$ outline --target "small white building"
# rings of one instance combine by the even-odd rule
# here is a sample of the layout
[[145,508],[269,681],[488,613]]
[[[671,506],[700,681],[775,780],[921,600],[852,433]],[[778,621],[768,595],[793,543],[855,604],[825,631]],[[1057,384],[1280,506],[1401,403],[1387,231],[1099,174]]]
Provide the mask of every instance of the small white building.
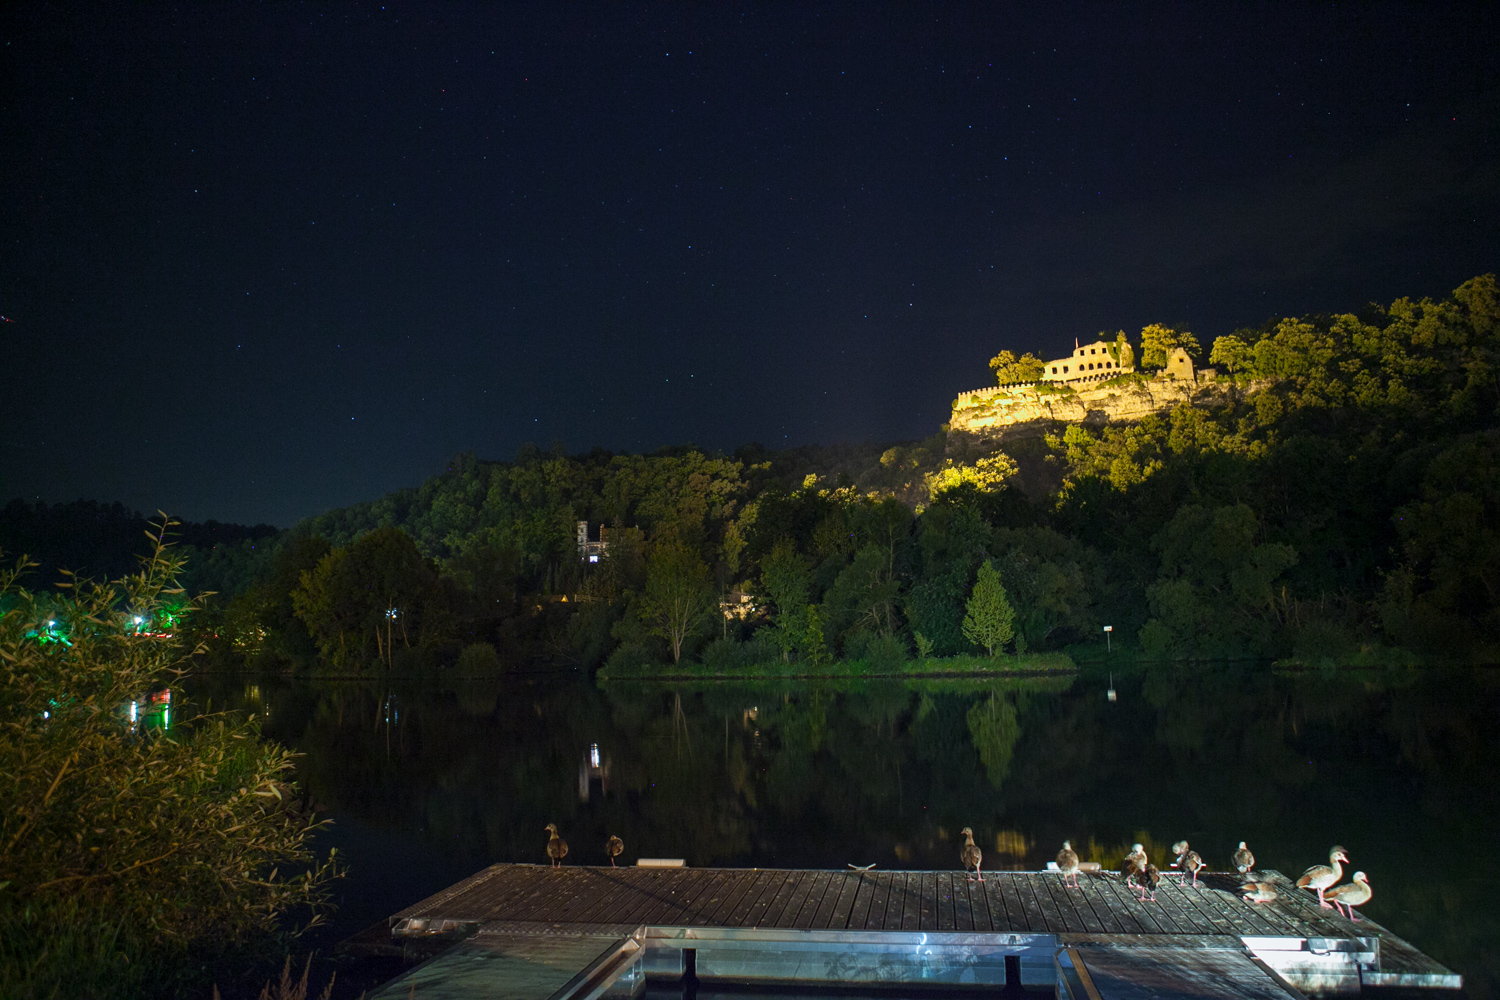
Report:
[[589,563],[598,563],[607,551],[608,546],[607,535],[608,527],[602,524],[599,526],[597,539],[591,540],[590,535],[589,524],[588,520],[581,520],[576,523],[576,539],[579,556],[582,561]]
[[1046,362],[1042,381],[1071,383],[1103,380],[1134,371],[1133,354],[1128,344],[1122,345],[1120,341],[1110,342],[1099,340],[1087,345],[1077,346],[1070,357]]

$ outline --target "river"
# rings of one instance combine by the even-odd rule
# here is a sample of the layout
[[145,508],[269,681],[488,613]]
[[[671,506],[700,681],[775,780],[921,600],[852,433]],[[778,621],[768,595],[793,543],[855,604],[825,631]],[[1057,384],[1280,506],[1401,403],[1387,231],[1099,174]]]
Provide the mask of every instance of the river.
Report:
[[604,864],[606,838],[623,837],[627,862],[641,856],[679,858],[694,866],[958,868],[959,829],[971,825],[991,867],[1040,868],[1069,837],[1081,855],[1115,865],[1131,841],[1140,840],[1160,859],[1169,844],[1184,837],[1217,869],[1243,839],[1263,866],[1296,875],[1341,843],[1376,891],[1365,912],[1465,976],[1468,997],[1500,997],[1500,917],[1492,902],[1500,889],[1500,790],[1500,671],[1278,673],[1261,664],[1203,665],[998,681],[720,682],[596,686],[577,675],[536,675],[498,680],[344,681],[212,676],[188,684],[191,700],[259,713],[266,734],[303,752],[299,775],[334,824],[319,843],[338,847],[351,869],[337,890],[341,910],[313,941],[327,945],[495,861],[546,862],[544,825],[555,821],[572,846],[569,863]]

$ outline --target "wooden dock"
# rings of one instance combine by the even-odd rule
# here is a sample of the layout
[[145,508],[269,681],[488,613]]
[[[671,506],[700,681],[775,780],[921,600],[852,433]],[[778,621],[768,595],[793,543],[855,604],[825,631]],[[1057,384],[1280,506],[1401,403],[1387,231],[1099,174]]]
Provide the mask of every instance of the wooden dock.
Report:
[[[1351,994],[1367,986],[1459,988],[1462,979],[1373,921],[1349,922],[1273,871],[1255,875],[1276,884],[1281,897],[1266,905],[1239,899],[1237,875],[1209,874],[1196,887],[1165,880],[1154,902],[1141,902],[1114,873],[1082,873],[1080,888],[1068,888],[1056,872],[989,872],[981,884],[953,872],[549,867],[499,863],[429,898],[346,942],[346,951],[389,952],[447,949],[442,958],[407,974],[373,996],[405,996],[414,984],[422,997],[475,996],[456,987],[454,969],[486,969],[524,988],[514,996],[537,1000],[632,995],[647,978],[769,984],[994,987],[1010,982],[1093,1000],[1127,995],[1125,985],[1148,964],[1159,981],[1153,995],[1296,997],[1298,992]],[[554,973],[531,981],[518,970],[534,966]],[[1238,985],[1204,993],[1208,982]],[[1176,973],[1180,991],[1167,984]]]

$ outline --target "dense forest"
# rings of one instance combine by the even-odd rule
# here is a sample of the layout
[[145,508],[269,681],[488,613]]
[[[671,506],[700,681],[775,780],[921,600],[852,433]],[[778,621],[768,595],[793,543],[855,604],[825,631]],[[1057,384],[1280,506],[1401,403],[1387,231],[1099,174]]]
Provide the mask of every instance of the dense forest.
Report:
[[[704,664],[709,668],[846,659],[888,663],[979,652],[963,622],[982,568],[997,575],[1015,619],[1006,650],[1093,650],[1104,624],[1136,655],[1155,658],[1292,657],[1307,661],[1494,657],[1500,577],[1500,311],[1493,274],[1469,280],[1444,301],[1403,299],[1350,314],[1280,318],[1217,338],[1206,353],[1192,333],[1153,323],[1136,339],[1143,369],[1120,380],[1150,378],[1176,345],[1218,368],[1219,404],[1179,407],[1133,424],[1053,426],[1048,434],[995,443],[945,431],[918,443],[710,454],[688,445],[642,456],[526,447],[510,462],[460,456],[424,485],[312,518],[271,538],[258,528],[182,539],[195,547],[188,589],[217,591],[198,620],[214,662],[307,671],[448,670],[477,673],[535,665]],[[577,522],[609,544],[596,564],[580,556]],[[991,365],[1004,383],[1027,363],[1005,352]]]

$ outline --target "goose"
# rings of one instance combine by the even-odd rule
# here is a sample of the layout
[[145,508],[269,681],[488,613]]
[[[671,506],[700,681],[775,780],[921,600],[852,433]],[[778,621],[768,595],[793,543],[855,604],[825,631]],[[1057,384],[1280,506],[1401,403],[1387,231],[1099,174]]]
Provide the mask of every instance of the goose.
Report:
[[1156,901],[1155,892],[1162,879],[1162,874],[1156,866],[1148,861],[1142,867],[1138,867],[1133,858],[1127,858],[1124,866],[1130,870],[1130,874],[1125,876],[1125,880],[1136,894],[1139,901],[1149,901]]
[[610,859],[612,867],[616,867],[615,858],[623,853],[624,846],[621,838],[616,835],[611,835],[608,839],[606,845],[606,852]]
[[1335,909],[1343,908],[1342,912],[1353,922],[1358,922],[1362,919],[1354,913],[1353,907],[1365,905],[1372,897],[1373,891],[1369,884],[1367,875],[1360,870],[1354,873],[1352,882],[1327,889],[1325,895],[1334,905]]
[[1172,855],[1175,861],[1171,862],[1171,867],[1178,868],[1183,856],[1189,849],[1189,843],[1184,839],[1174,843],[1171,850]]
[[1147,862],[1142,845],[1138,843],[1133,845],[1131,852],[1126,855],[1121,864],[1120,871],[1123,881],[1134,888],[1138,877],[1144,873]]
[[1185,851],[1180,860],[1181,868],[1187,873],[1191,875],[1193,886],[1197,885],[1197,873],[1207,867],[1197,852],[1189,849]]
[[1265,903],[1272,902],[1277,899],[1278,895],[1274,885],[1269,882],[1246,882],[1239,887],[1244,894],[1244,900],[1253,903]]
[[1340,862],[1350,860],[1342,846],[1335,846],[1330,850],[1329,865],[1315,865],[1306,870],[1296,882],[1297,887],[1315,890],[1322,908],[1334,908],[1325,900],[1325,890],[1337,883],[1342,876],[1343,871]]
[[1248,849],[1245,841],[1240,841],[1237,849],[1232,856],[1232,863],[1242,876],[1247,875],[1254,869],[1255,861],[1253,853]]
[[[966,827],[960,832],[965,838],[965,843],[961,851],[961,858],[966,874],[969,868],[973,868],[979,882],[984,882],[980,868],[982,859],[982,851],[974,842],[972,828]],[[968,881],[977,881],[973,877]]]
[[569,850],[567,842],[559,834],[556,824],[550,823],[544,828],[550,835],[546,848],[547,853],[553,867],[559,867]]
[[1065,840],[1063,845],[1057,856],[1056,862],[1058,869],[1063,875],[1065,885],[1069,884],[1067,880],[1071,875],[1073,887],[1078,887],[1079,859],[1077,854],[1071,847],[1070,841]]

